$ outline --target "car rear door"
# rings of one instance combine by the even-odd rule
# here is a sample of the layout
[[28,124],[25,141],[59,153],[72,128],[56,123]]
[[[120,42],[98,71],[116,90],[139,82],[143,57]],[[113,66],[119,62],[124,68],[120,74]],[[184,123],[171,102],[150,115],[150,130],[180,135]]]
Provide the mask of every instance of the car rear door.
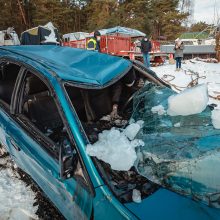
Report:
[[[14,98],[14,109],[15,113],[12,120],[7,127],[7,132],[9,136],[9,144],[13,151],[15,160],[22,169],[27,172],[42,189],[45,193],[67,219],[89,219],[92,212],[92,202],[93,196],[88,187],[81,161],[75,148],[73,141],[70,139],[63,122],[63,117],[55,98],[52,96],[50,87],[45,80],[38,73],[27,70],[24,74],[23,78],[18,85],[17,92]],[[59,159],[60,149],[61,145],[67,151],[74,155],[74,160],[72,161],[73,171],[66,176],[61,178],[61,165]]]

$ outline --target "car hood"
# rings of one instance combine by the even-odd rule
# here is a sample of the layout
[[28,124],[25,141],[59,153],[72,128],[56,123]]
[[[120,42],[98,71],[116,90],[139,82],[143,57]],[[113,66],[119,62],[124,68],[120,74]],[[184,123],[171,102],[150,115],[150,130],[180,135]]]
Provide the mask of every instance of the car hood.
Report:
[[154,219],[161,220],[159,219],[168,220],[173,219],[184,220],[188,219],[189,220],[194,219],[205,220],[209,219],[211,220],[215,220],[219,219],[220,213],[220,209],[211,208],[203,204],[194,201],[188,198],[179,195],[175,193],[165,189],[161,188],[150,196],[145,199],[140,203],[127,203],[123,205],[127,208],[140,219]]
[[[148,84],[134,99],[134,112],[132,117],[135,121],[139,120],[143,120],[143,126],[136,137],[144,141],[145,145],[136,149],[138,157],[135,165],[138,172],[149,180],[165,188],[198,201],[211,207],[220,208],[220,173],[218,170],[220,166],[220,130],[214,129],[211,119],[211,110],[208,105],[205,110],[200,113],[186,116],[171,116],[165,113],[168,106],[168,97],[176,93],[168,88]],[[152,108],[161,104],[163,111],[155,113]]]

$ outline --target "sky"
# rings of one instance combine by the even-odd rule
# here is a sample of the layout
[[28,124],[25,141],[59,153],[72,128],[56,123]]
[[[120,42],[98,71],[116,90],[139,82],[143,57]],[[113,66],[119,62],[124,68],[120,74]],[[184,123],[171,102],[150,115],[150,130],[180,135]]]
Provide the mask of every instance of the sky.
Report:
[[[195,4],[194,11],[194,22],[205,21],[207,23],[213,23],[214,19],[214,8],[216,8],[216,14],[218,14],[219,19],[220,17],[220,0],[194,0]],[[216,6],[216,7],[213,6],[217,5]]]

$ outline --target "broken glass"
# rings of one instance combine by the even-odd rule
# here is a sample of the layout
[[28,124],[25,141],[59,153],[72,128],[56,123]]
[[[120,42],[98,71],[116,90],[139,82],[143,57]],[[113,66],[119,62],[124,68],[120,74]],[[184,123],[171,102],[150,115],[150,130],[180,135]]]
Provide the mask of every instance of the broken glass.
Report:
[[95,157],[93,157],[93,160],[98,168],[102,174],[102,176],[107,183],[107,184],[110,188],[115,196],[119,199],[120,202],[124,203],[128,203],[133,201],[133,190],[138,190],[141,194],[141,200],[145,199],[146,198],[158,190],[159,186],[157,184],[153,183],[145,178],[143,175],[138,174],[136,170],[135,169],[131,169],[128,171],[123,171],[113,170],[110,165],[101,160],[99,160]]
[[[144,123],[136,138],[144,140],[145,145],[137,148],[137,152],[138,158],[135,165],[138,172],[149,180],[173,191],[203,202],[214,207],[220,208],[220,173],[218,169],[220,166],[220,130],[214,129],[211,120],[211,108],[208,106],[202,113],[185,116],[171,116],[165,113],[168,107],[167,98],[176,93],[170,89],[154,85],[149,82],[134,98],[134,111],[132,117],[134,121],[143,120]],[[155,111],[155,109],[161,109],[164,111]]]

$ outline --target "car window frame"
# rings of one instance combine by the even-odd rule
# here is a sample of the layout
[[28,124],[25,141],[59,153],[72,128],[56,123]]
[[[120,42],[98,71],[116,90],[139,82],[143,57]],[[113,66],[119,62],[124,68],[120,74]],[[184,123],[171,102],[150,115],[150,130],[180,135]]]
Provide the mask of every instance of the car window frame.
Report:
[[3,58],[0,59],[0,64],[1,66],[4,62],[5,63],[4,65],[8,64],[6,63],[14,64],[20,66],[20,70],[19,70],[17,78],[16,78],[14,86],[11,97],[11,103],[9,104],[5,102],[5,101],[0,98],[0,107],[6,111],[8,113],[12,113],[13,110],[12,110],[14,95],[16,89],[19,82],[21,76],[24,70],[23,66],[19,63],[13,60],[8,60],[8,59],[3,57]]
[[[11,105],[12,105],[11,110],[12,114],[11,115],[15,121],[17,121],[18,124],[23,127],[23,128],[35,141],[41,145],[41,144],[45,144],[46,140],[47,141],[54,143],[48,138],[37,128],[33,124],[32,122],[28,123],[29,119],[28,118],[25,122],[25,115],[22,119],[20,115],[23,115],[18,112],[21,111],[20,107],[21,99],[20,101],[21,95],[20,96],[19,93],[21,89],[22,83],[25,79],[26,73],[29,71],[34,74],[44,82],[50,91],[53,98],[58,109],[60,116],[65,127],[67,131],[69,139],[72,145],[76,151],[78,155],[78,159],[80,164],[82,168],[86,183],[81,183],[73,174],[72,178],[84,188],[93,197],[95,197],[95,190],[93,185],[89,174],[85,164],[76,143],[73,135],[70,128],[64,112],[61,106],[61,104],[56,94],[54,89],[47,78],[42,74],[40,74],[38,70],[36,70],[31,66],[22,62],[20,62],[12,61],[18,64],[22,67],[22,71],[19,77],[18,81],[16,85],[16,89],[13,91]],[[51,153],[45,150],[45,146],[41,148],[47,152],[58,164],[60,166],[59,162],[59,158],[54,157]],[[32,133],[26,127],[31,125],[34,129],[31,129]],[[8,61],[14,60],[9,58],[5,59]],[[33,135],[33,131],[35,132]]]
[[[55,98],[51,90],[51,86],[48,86],[48,84],[43,77],[39,76],[41,74],[36,74],[36,71],[34,71],[30,69],[25,67],[24,71],[23,72],[19,83],[18,83],[16,92],[14,95],[18,98],[15,100],[13,100],[13,105],[14,109],[12,109],[12,111],[14,110],[14,114],[16,115],[16,119],[18,120],[20,125],[22,125],[26,132],[31,135],[31,136],[35,141],[39,143],[42,149],[45,150],[59,165],[59,155],[55,155],[57,154],[53,152],[54,147],[55,149],[56,144],[34,125],[25,115],[21,113],[22,108],[21,105],[21,101],[23,100],[22,96],[24,91],[24,81],[26,77],[26,75],[28,71],[35,75],[41,80],[45,83],[49,90],[50,94],[53,98],[58,109],[58,111],[61,117],[62,118]],[[63,123],[63,118],[62,121]]]
[[65,81],[62,84],[62,88],[64,92],[66,98],[75,118],[78,123],[78,125],[80,129],[81,133],[83,137],[86,142],[86,144],[90,144],[89,138],[88,137],[84,129],[81,121],[74,106],[73,105],[72,101],[71,101],[67,91],[66,88],[67,84],[69,86],[73,86],[73,87],[75,86],[71,85]]

